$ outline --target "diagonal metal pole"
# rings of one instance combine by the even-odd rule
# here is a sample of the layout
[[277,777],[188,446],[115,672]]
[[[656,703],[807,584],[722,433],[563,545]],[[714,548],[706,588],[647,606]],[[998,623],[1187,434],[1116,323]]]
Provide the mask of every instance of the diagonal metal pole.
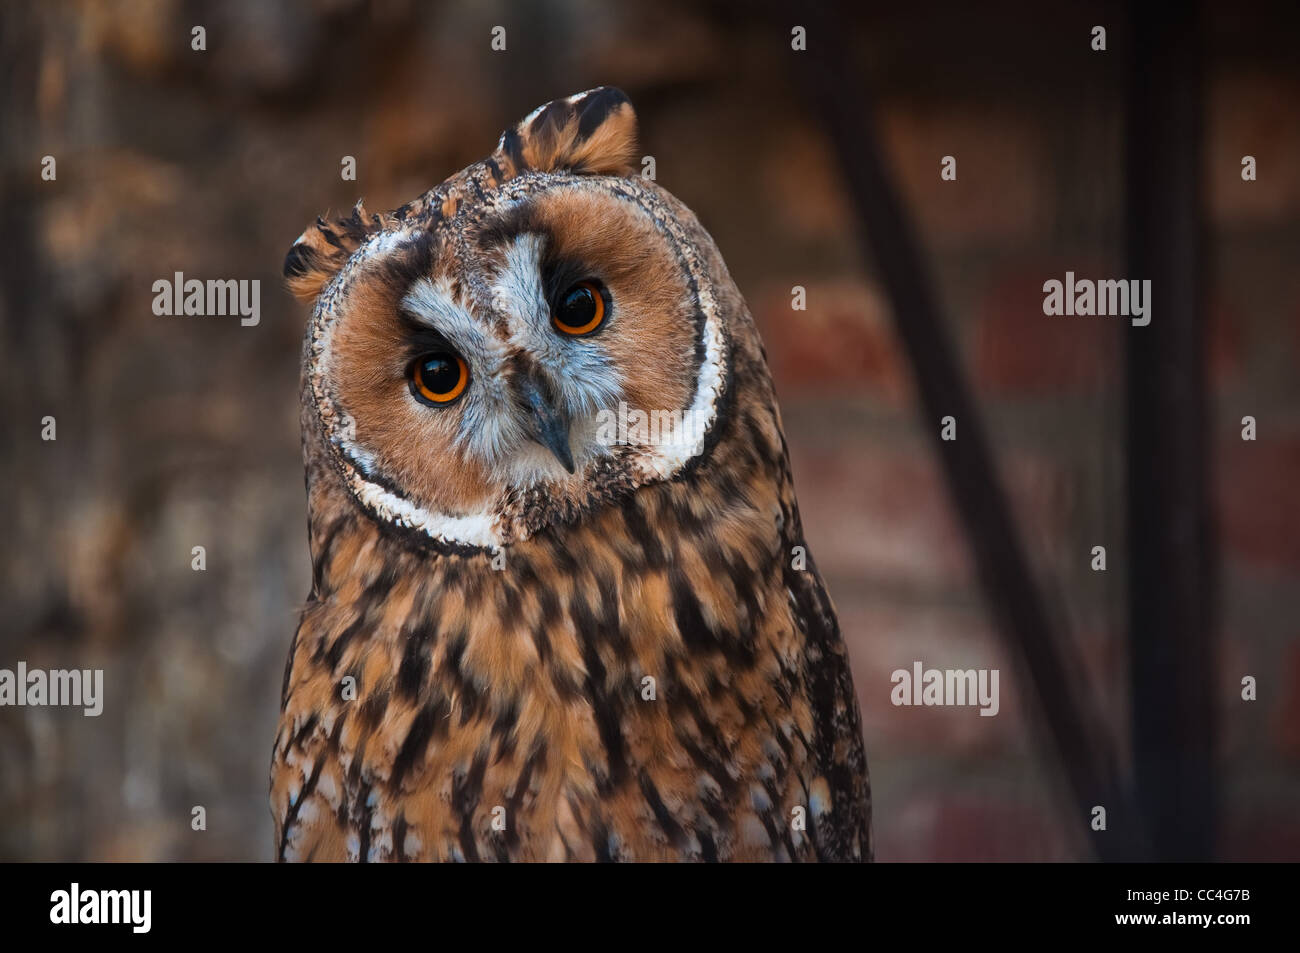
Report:
[[[1117,759],[1093,694],[1084,686],[1085,666],[1072,644],[1055,633],[1047,608],[1019,540],[1010,506],[996,474],[982,420],[949,340],[915,234],[886,170],[871,119],[872,109],[861,79],[852,75],[842,27],[851,20],[844,11],[828,16],[826,8],[815,3],[799,14],[808,24],[808,52],[794,56],[839,159],[865,244],[870,250],[892,303],[896,329],[912,367],[923,414],[956,508],[965,528],[984,595],[1003,635],[1028,667],[1046,725],[1067,778],[1077,822],[1100,859],[1110,861],[1143,859],[1146,853],[1140,819],[1120,776]],[[939,421],[948,414],[958,419],[959,440],[941,440]],[[1090,826],[1094,806],[1106,807],[1108,830],[1094,833]]]
[[1127,361],[1129,544],[1129,638],[1135,778],[1138,798],[1158,860],[1212,860],[1215,846],[1213,621],[1214,617],[1214,554],[1207,461],[1208,408],[1202,272],[1204,238],[1200,216],[1202,95],[1198,3],[1134,8],[1130,38],[1127,132],[1128,199],[1128,276],[1151,281],[1150,325],[1126,329]]

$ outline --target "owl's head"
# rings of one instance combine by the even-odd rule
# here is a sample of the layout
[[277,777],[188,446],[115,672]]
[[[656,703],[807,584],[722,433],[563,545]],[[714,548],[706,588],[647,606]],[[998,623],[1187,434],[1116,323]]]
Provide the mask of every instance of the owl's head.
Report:
[[358,205],[350,217],[331,222],[318,219],[291,247],[283,267],[293,292],[315,303],[304,351],[305,420],[347,491],[370,516],[441,550],[494,550],[652,484],[680,476],[709,453],[729,390],[729,330],[714,293],[717,251],[686,207],[635,171],[636,118],[625,94],[607,86],[548,103],[502,134],[496,152],[392,213],[373,216]]

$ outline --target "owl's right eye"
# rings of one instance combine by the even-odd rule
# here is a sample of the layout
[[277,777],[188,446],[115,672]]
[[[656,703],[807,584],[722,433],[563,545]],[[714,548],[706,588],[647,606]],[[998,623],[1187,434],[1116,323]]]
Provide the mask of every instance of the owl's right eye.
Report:
[[408,372],[411,393],[420,402],[430,406],[444,406],[456,400],[464,392],[469,380],[469,371],[466,363],[460,356],[447,352],[437,352],[424,355],[413,362]]
[[605,301],[600,289],[593,281],[582,281],[570,288],[561,298],[553,312],[553,322],[557,329],[570,336],[583,336],[593,332],[599,328],[605,318]]

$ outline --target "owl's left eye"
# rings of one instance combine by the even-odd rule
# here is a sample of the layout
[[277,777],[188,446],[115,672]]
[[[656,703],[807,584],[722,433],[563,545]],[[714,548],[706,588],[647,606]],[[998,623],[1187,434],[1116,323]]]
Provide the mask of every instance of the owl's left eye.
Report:
[[553,322],[558,330],[573,337],[592,333],[601,325],[605,317],[606,306],[604,297],[599,286],[594,281],[581,281],[570,288],[561,296],[553,312]]
[[469,381],[469,371],[465,361],[458,355],[446,351],[423,355],[412,364],[408,372],[411,393],[419,402],[432,406],[444,406],[452,402],[462,394]]

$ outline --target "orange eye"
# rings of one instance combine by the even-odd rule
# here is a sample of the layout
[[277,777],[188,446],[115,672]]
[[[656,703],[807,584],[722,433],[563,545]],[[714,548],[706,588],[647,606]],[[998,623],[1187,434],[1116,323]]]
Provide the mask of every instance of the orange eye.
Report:
[[413,363],[410,375],[411,393],[423,403],[433,406],[442,406],[450,403],[462,394],[469,381],[469,372],[465,361],[457,355],[444,352],[426,354]]
[[598,286],[591,281],[581,281],[564,293],[553,313],[553,321],[557,329],[568,335],[577,336],[589,334],[600,326],[605,316],[605,300]]

